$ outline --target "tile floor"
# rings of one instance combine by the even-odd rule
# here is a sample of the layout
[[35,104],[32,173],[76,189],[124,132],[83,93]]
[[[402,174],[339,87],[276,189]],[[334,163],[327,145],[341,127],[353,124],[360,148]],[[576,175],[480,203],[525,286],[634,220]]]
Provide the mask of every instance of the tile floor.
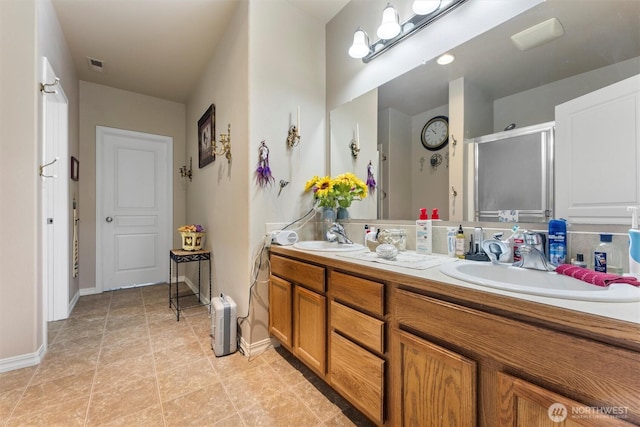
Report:
[[364,417],[285,351],[271,348],[260,355],[247,358],[239,353],[218,358],[212,352],[209,339],[210,321],[206,308],[198,308],[184,311],[179,323],[167,302],[168,294],[167,285],[155,285],[81,297],[69,319],[49,324],[49,349],[44,359],[39,365],[0,374],[0,426],[210,426],[364,426],[370,424]]

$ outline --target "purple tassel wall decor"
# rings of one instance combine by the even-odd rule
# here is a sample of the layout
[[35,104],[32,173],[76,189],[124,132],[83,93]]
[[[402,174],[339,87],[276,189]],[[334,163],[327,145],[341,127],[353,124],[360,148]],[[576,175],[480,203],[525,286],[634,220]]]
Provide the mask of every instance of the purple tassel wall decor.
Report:
[[377,185],[374,176],[374,168],[372,162],[370,161],[367,167],[367,179],[366,184],[368,188],[370,193],[372,194],[375,192],[376,186]]
[[256,179],[259,186],[263,188],[271,185],[274,181],[269,164],[269,150],[267,146],[265,141],[263,140],[260,145],[258,149],[259,153],[259,159],[258,166],[256,172]]

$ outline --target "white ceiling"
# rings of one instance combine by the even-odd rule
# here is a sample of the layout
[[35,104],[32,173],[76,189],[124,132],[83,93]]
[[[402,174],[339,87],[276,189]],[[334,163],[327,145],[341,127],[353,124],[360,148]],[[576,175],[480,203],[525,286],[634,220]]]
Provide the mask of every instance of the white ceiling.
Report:
[[[51,0],[72,55],[79,79],[178,102],[184,102],[212,55],[234,11],[240,0]],[[350,0],[287,0],[296,6],[325,23],[338,13]],[[105,68],[102,73],[90,70],[86,57],[102,60]]]
[[[592,0],[586,1],[548,0],[522,14],[458,47],[451,51],[457,58],[451,65],[441,66],[432,61],[397,78],[379,88],[379,109],[394,108],[411,116],[447,104],[449,82],[463,76],[492,99],[497,99],[581,73],[640,56],[640,0]],[[564,27],[565,35],[553,41],[526,51],[519,51],[511,41],[511,35],[556,16]]]

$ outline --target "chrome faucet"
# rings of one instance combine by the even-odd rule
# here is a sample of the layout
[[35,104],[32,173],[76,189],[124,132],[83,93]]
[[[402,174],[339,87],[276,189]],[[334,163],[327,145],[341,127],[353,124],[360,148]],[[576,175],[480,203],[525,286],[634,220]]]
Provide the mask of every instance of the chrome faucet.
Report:
[[348,237],[344,228],[340,223],[334,222],[326,234],[326,239],[332,242],[337,240],[338,244],[354,244]]
[[544,253],[539,250],[530,244],[525,244],[519,247],[521,256],[521,260],[514,263],[513,266],[516,267],[546,271],[555,271],[556,267],[548,262]]

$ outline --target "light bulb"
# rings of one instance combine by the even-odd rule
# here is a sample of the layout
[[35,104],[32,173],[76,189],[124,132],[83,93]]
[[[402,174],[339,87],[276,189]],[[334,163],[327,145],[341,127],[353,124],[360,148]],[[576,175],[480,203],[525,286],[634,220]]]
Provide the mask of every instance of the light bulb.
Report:
[[398,14],[396,10],[391,4],[387,4],[383,12],[382,22],[377,30],[377,34],[379,38],[384,40],[388,40],[393,38],[399,34],[401,30],[399,23],[399,19]]
[[446,65],[451,63],[455,60],[455,56],[451,54],[447,53],[442,55],[437,59],[437,63],[440,65]]
[[368,55],[370,51],[369,40],[368,36],[362,28],[358,28],[354,34],[353,43],[348,52],[351,57],[359,59],[364,57]]
[[441,4],[441,0],[414,0],[412,7],[413,12],[418,15],[426,15],[434,12],[439,8]]

